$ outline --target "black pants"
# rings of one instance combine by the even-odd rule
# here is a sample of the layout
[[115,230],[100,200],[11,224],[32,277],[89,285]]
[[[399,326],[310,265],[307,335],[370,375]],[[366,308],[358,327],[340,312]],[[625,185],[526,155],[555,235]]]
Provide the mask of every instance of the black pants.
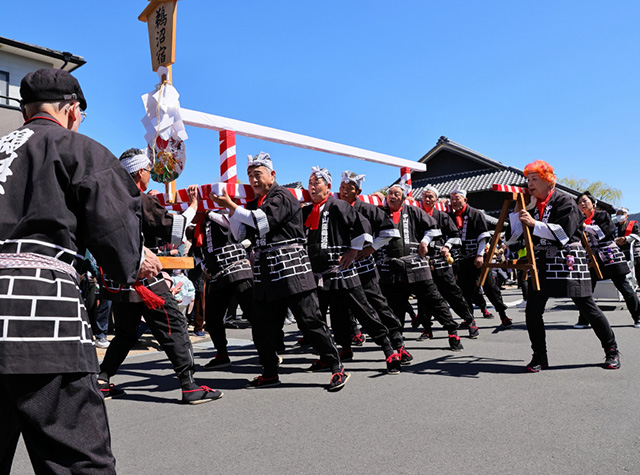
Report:
[[450,267],[443,272],[444,273],[433,272],[434,281],[440,293],[450,306],[453,311],[461,318],[465,321],[470,323],[473,319],[473,307],[469,307],[461,289],[456,282],[455,276],[451,267]]
[[251,279],[243,279],[238,281],[233,282],[228,285],[215,290],[211,284],[207,285],[205,305],[205,326],[216,349],[220,353],[227,354],[227,347],[226,330],[224,324],[224,318],[228,308],[229,304],[235,296],[242,310],[244,318],[251,322],[252,318],[253,302],[253,287]]
[[[631,286],[624,275],[611,276],[610,279],[616,288],[622,295],[625,301],[627,308],[630,313],[633,320],[635,322],[640,320],[640,302],[636,293]],[[594,290],[598,281],[594,273],[592,273],[592,290]],[[579,316],[578,323],[583,325],[587,323],[586,319],[581,313]]]
[[268,378],[278,375],[278,360],[276,352],[278,346],[282,341],[282,331],[288,307],[295,318],[299,328],[320,356],[320,360],[331,367],[332,372],[338,372],[342,367],[337,348],[326,324],[322,319],[317,295],[315,289],[304,292],[288,296],[274,301],[266,302],[254,300],[252,320],[252,336],[264,371],[263,376]]
[[387,300],[383,294],[382,290],[379,283],[378,277],[370,279],[362,279],[362,287],[369,303],[377,313],[384,326],[388,329],[389,337],[393,348],[397,350],[404,346],[404,341],[402,333],[403,327],[395,314],[389,305]]
[[193,383],[194,362],[192,346],[189,337],[186,320],[182,313],[178,310],[177,303],[170,291],[158,295],[165,300],[164,305],[157,309],[149,309],[142,303],[130,303],[114,302],[112,306],[115,325],[115,336],[111,341],[101,365],[100,379],[113,377],[126,358],[129,352],[137,342],[137,330],[143,315],[150,330],[171,362],[182,386]]
[[[474,302],[479,304],[481,309],[486,309],[486,304],[479,292],[478,282],[480,275],[480,270],[474,264],[473,259],[468,259],[459,262],[457,271],[458,283],[470,309],[473,309]],[[503,316],[507,308],[503,301],[501,293],[491,272],[488,272],[485,283],[482,287],[486,296],[494,306],[498,313]]]
[[376,311],[369,303],[362,287],[358,286],[350,289],[319,291],[320,306],[323,310],[328,303],[331,311],[331,326],[334,332],[336,342],[345,349],[350,349],[352,344],[352,338],[351,323],[349,311],[353,313],[354,317],[359,321],[365,331],[375,343],[381,346],[387,357],[393,353],[388,330],[381,321]]
[[[525,312],[527,329],[531,343],[532,350],[536,353],[546,353],[546,336],[543,318],[544,311],[548,298],[540,292],[530,289]],[[617,346],[614,334],[606,317],[593,300],[592,296],[586,297],[573,297],[572,300],[579,310],[581,314],[585,316],[600,341],[602,346],[605,351],[611,348],[617,348]]]
[[97,387],[95,374],[83,373],[63,374],[33,374],[15,375],[0,374],[0,475],[9,474],[20,434],[22,434],[35,474],[115,474],[115,460],[112,453],[108,422],[104,400]]
[[[404,327],[407,302],[411,294],[415,295],[418,302],[419,311],[417,316],[429,314],[434,316],[450,334],[456,334],[458,325],[453,319],[448,306],[446,302],[439,292],[433,280],[426,280],[412,283],[394,284],[381,284],[382,291],[394,313],[403,327]],[[421,320],[423,326],[430,325],[430,318],[428,322]],[[420,306],[425,306],[425,312],[420,312]]]

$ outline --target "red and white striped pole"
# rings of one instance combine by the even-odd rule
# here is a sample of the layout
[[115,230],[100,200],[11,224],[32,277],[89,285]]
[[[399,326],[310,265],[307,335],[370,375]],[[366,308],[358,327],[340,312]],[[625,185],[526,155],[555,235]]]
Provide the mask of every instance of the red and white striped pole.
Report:
[[409,197],[413,198],[412,190],[411,177],[411,168],[407,167],[402,167],[401,170],[401,182],[402,182],[406,183],[409,187],[409,191],[407,195],[407,197]]
[[220,163],[221,181],[233,185],[237,184],[236,150],[235,132],[228,130],[222,130],[219,132],[220,150]]

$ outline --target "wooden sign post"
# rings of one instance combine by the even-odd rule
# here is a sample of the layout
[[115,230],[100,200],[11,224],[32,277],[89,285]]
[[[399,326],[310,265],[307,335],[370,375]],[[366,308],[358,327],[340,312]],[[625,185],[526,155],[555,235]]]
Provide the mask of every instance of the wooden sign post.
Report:
[[[172,71],[171,66],[175,61],[175,40],[177,0],[150,0],[149,4],[139,16],[139,20],[147,23],[151,55],[152,67],[153,71],[157,72],[160,66],[165,66],[168,70],[167,75],[162,75],[162,82],[171,84],[172,80]],[[176,189],[175,180],[165,184],[165,190],[170,202],[175,202]]]

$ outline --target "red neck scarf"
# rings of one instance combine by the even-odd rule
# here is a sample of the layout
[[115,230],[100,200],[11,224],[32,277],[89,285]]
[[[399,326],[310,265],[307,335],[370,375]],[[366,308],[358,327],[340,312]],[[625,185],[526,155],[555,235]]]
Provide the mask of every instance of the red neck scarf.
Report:
[[313,203],[313,208],[307,219],[304,224],[308,228],[312,230],[317,230],[318,228],[320,216],[320,209],[326,202],[329,196],[327,196],[324,200],[317,204]]
[[204,233],[203,229],[204,219],[204,215],[202,215],[201,219],[198,220],[194,230],[194,245],[197,247],[202,247],[204,243]]
[[258,199],[258,207],[262,206],[263,203],[266,197],[266,193],[264,196],[260,196]]
[[556,189],[552,189],[549,193],[545,200],[543,201],[538,200],[536,205],[539,212],[539,218],[542,219],[544,212],[545,209],[547,205],[555,190]]
[[462,229],[464,221],[462,214],[466,211],[467,207],[467,206],[466,202],[464,206],[459,212],[457,211],[455,212],[456,216],[456,224],[458,229]]
[[391,211],[390,209],[390,216],[395,224],[398,224],[401,216],[402,211],[402,207],[401,207],[396,211]]
[[585,219],[584,224],[591,225],[592,223],[593,218],[595,213],[595,209],[593,209],[590,215]]
[[429,209],[423,203],[423,208],[425,212],[431,216],[433,215],[434,206]]

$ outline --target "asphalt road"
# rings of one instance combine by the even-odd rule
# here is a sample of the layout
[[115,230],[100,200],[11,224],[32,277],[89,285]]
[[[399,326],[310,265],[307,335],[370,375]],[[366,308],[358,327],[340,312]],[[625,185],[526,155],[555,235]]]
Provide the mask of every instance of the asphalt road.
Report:
[[[288,350],[281,367],[282,386],[257,390],[243,389],[248,380],[258,375],[260,370],[248,329],[229,330],[233,366],[219,371],[198,370],[198,381],[225,392],[223,399],[199,406],[179,405],[179,385],[163,352],[145,352],[129,357],[113,381],[128,392],[124,398],[107,401],[113,444],[119,474],[146,475],[201,473],[230,474],[437,474],[441,475],[640,474],[640,412],[637,407],[640,393],[640,329],[634,329],[630,316],[619,302],[599,301],[614,328],[622,354],[622,369],[615,371],[602,369],[604,353],[592,331],[572,329],[578,315],[568,299],[550,300],[545,318],[551,368],[535,375],[522,371],[531,356],[522,309],[510,308],[514,328],[501,330],[498,319],[477,319],[481,334],[478,340],[463,338],[464,352],[449,352],[446,333],[436,324],[435,340],[416,342],[419,331],[408,329],[405,343],[416,359],[399,376],[387,375],[382,352],[371,341],[356,349],[355,360],[345,365],[352,376],[345,389],[334,394],[323,390],[331,375],[302,371],[316,359],[310,352]],[[204,365],[215,353],[206,338],[194,344],[197,364]],[[21,441],[14,463],[13,474],[33,474]],[[299,336],[294,324],[285,327],[289,348]],[[515,288],[505,291],[505,302],[517,303],[520,294]]]

